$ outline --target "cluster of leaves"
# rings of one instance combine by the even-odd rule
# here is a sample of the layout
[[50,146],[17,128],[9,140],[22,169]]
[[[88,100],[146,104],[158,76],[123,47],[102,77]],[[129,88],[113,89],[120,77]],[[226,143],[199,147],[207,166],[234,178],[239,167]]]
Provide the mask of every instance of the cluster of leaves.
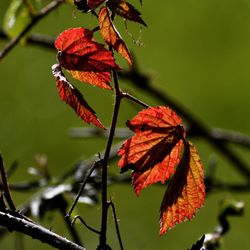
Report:
[[[141,190],[146,187],[157,182],[165,183],[169,179],[168,186],[161,205],[161,221],[160,234],[162,235],[175,225],[193,217],[198,209],[204,204],[205,190],[203,179],[203,168],[197,151],[193,144],[186,140],[186,134],[180,117],[168,107],[160,106],[158,107],[150,107],[138,113],[127,125],[136,134],[124,143],[118,154],[121,158],[118,164],[122,172],[132,168],[132,183],[135,192],[138,197]],[[111,73],[121,69],[114,61],[113,50],[117,51],[131,66],[132,58],[127,47],[113,23],[114,15],[119,15],[125,19],[134,21],[146,26],[139,13],[135,8],[124,0],[95,0],[90,1],[74,1],[78,8],[85,12],[90,11],[95,12],[96,8],[101,5],[98,15],[99,27],[91,30],[80,27],[63,31],[56,39],[55,46],[58,51],[58,63],[52,67],[60,97],[64,101],[87,123],[91,123],[104,130],[104,127],[97,117],[95,112],[88,104],[78,89],[67,80],[62,70],[63,67],[77,80],[112,91],[111,80]],[[102,44],[95,41],[94,33],[98,31],[99,30],[108,49]]]

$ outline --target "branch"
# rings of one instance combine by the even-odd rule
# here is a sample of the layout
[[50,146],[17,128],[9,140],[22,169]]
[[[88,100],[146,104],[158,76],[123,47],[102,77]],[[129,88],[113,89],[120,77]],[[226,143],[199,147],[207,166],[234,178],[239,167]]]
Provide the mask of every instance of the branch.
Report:
[[77,250],[84,250],[86,249],[82,247],[45,228],[40,225],[37,224],[30,220],[28,220],[24,217],[20,216],[20,214],[16,212],[12,212],[0,211],[0,225],[7,228],[10,231],[17,231],[30,236],[35,239],[40,240],[40,241],[58,249]]
[[15,211],[16,209],[10,193],[8,184],[7,179],[7,178],[4,167],[2,156],[0,154],[0,175],[3,189],[4,193],[4,196],[11,210]]
[[38,23],[41,19],[47,15],[53,10],[59,6],[60,4],[64,2],[64,0],[54,0],[42,9],[41,10],[24,29],[20,34],[9,41],[0,53],[0,61],[13,49],[24,35],[28,33],[33,26]]
[[[51,36],[40,34],[30,34],[26,39],[26,43],[29,45],[39,46],[43,47],[47,49],[51,49],[55,50],[54,44],[55,38]],[[8,40],[8,36],[7,35],[4,31],[0,30],[0,39],[3,39]]]

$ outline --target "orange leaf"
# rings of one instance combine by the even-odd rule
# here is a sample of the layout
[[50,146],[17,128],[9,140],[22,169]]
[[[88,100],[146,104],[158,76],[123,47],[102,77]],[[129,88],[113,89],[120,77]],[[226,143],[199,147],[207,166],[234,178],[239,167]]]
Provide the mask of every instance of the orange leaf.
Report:
[[107,5],[113,13],[115,13],[120,16],[121,16],[126,19],[132,21],[137,22],[145,26],[147,26],[146,24],[140,16],[141,16],[141,13],[137,10],[130,4],[128,3],[124,0],[109,0],[107,3]]
[[197,210],[204,204],[205,196],[205,187],[203,177],[203,169],[201,161],[197,151],[193,144],[189,142],[185,142],[185,149],[184,154],[182,158],[174,176],[171,180],[169,184],[161,205],[160,234],[161,236],[177,224],[182,222],[186,219],[191,220],[195,214]]
[[119,33],[114,26],[110,19],[109,12],[108,14],[108,10],[104,5],[100,11],[98,16],[99,20],[100,31],[103,37],[107,44],[111,46],[119,53],[128,61],[128,63],[132,65],[132,59],[128,49]]
[[112,88],[109,83],[110,81],[110,76],[111,78],[110,72],[105,71],[103,72],[94,72],[76,71],[70,70],[72,71],[69,71],[72,76],[73,77],[79,81],[89,83],[89,84],[97,86],[101,88],[112,90]]
[[72,107],[78,116],[80,116],[85,122],[94,124],[94,125],[103,129],[104,129],[104,127],[100,122],[96,116],[94,111],[87,103],[80,92],[69,82],[68,82],[63,73],[59,64],[55,64],[54,66],[53,64],[52,70],[54,77],[55,77],[58,90],[61,100],[65,101],[68,105]]
[[[68,70],[73,72],[73,76],[77,77],[80,81],[82,79],[88,83],[96,85],[103,88],[111,89],[109,85],[110,77],[110,70],[115,69],[119,69],[119,67],[115,64],[115,60],[112,53],[106,49],[105,49],[103,45],[95,42],[92,37],[94,32],[83,28],[75,28],[66,30],[59,35],[55,42],[55,46],[58,50],[58,59],[61,66]],[[79,76],[80,73],[76,73],[73,71],[88,72],[84,76],[80,77]],[[97,83],[93,83],[93,78],[97,78]],[[102,84],[98,83],[99,80]]]
[[169,108],[162,106],[157,107],[151,107],[140,112],[126,125],[136,133],[133,137],[127,140],[117,154],[122,157],[121,158],[117,165],[121,168],[121,173],[131,168],[133,171],[132,176],[133,180],[132,184],[137,195],[139,195],[141,190],[149,185],[161,181],[163,184],[175,171],[175,166],[179,163],[183,140],[185,135],[183,127],[180,125],[181,119]]

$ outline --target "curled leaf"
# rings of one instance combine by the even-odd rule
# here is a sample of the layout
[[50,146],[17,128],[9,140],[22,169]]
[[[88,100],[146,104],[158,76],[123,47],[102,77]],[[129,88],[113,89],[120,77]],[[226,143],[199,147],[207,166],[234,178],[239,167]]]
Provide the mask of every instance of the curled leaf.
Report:
[[137,22],[145,26],[147,26],[146,24],[141,17],[141,13],[137,10],[130,4],[124,0],[109,0],[107,3],[107,5],[113,13],[114,13],[128,20],[132,21]]
[[119,33],[116,29],[111,20],[109,14],[107,7],[103,6],[98,16],[99,20],[100,31],[106,43],[111,46],[128,61],[128,63],[132,65],[132,60],[131,56],[127,47]]
[[59,64],[55,64],[54,66],[53,64],[52,70],[54,77],[55,77],[58,90],[61,100],[65,101],[67,104],[73,108],[77,115],[81,117],[85,122],[94,124],[96,126],[100,128],[104,129],[104,127],[101,123],[96,116],[95,112],[88,104],[85,100],[81,93],[66,79],[63,73]]
[[161,181],[163,184],[175,171],[175,167],[179,162],[183,143],[182,141],[185,135],[183,127],[181,125],[181,119],[169,108],[162,106],[157,107],[151,107],[140,112],[126,125],[136,133],[133,137],[127,140],[117,154],[122,158],[118,161],[118,166],[121,167],[121,172],[131,169],[133,170],[132,177],[133,179],[132,184],[137,195],[139,195],[141,190],[149,185]]
[[205,196],[205,187],[203,177],[203,169],[201,161],[197,151],[193,144],[186,141],[184,154],[182,158],[174,176],[171,180],[166,191],[161,205],[160,234],[161,236],[177,224],[182,222],[186,219],[191,220],[194,216],[197,210],[204,204]]

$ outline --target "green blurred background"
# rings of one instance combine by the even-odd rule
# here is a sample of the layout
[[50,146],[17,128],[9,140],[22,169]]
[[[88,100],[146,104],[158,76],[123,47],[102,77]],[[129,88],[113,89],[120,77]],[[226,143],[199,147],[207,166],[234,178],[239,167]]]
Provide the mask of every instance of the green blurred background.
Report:
[[[250,0],[168,0],[157,2],[143,1],[143,6],[139,6],[139,1],[129,1],[141,11],[148,28],[140,28],[138,24],[128,23],[128,30],[132,33],[133,39],[126,31],[121,18],[118,26],[123,37],[128,46],[135,55],[140,69],[152,74],[153,84],[173,97],[191,111],[209,126],[235,130],[250,135],[249,117],[250,91]],[[44,154],[48,156],[49,171],[57,177],[80,159],[85,159],[105,148],[106,139],[71,139],[68,133],[70,127],[86,127],[71,109],[59,100],[55,82],[51,73],[51,67],[56,61],[55,51],[33,46],[18,46],[0,63],[0,118],[0,149],[7,167],[17,159],[20,166],[11,179],[12,182],[33,179],[27,172],[27,167],[37,165],[34,158],[35,154]],[[158,236],[159,226],[159,208],[165,187],[151,187],[142,192],[141,198],[136,198],[131,187],[127,185],[110,186],[109,194],[116,204],[121,232],[123,238],[125,249],[136,250],[163,249],[187,249],[203,234],[212,231],[217,224],[218,204],[221,199],[228,197],[244,200],[246,204],[244,218],[230,218],[232,228],[224,239],[224,249],[250,249],[248,228],[250,219],[249,194],[232,194],[228,192],[220,192],[207,197],[205,206],[199,211],[193,221],[180,224],[162,237]],[[94,17],[81,14],[71,4],[64,4],[34,27],[33,32],[56,36],[64,29],[81,26],[88,28],[95,27],[97,23]],[[75,82],[106,127],[110,124],[113,105],[113,93]],[[242,181],[241,177],[235,172],[228,162],[203,141],[195,140],[206,170],[210,157],[216,157],[218,164],[216,176],[225,182]],[[99,227],[100,217],[100,206],[78,205],[78,211],[92,226]],[[52,218],[42,221],[44,225],[63,235],[68,234],[59,215],[53,214]],[[119,126],[124,126],[124,122],[132,117],[137,112],[129,103],[123,102],[119,116]],[[87,249],[96,249],[98,238],[80,225],[78,226]],[[0,242],[0,249],[14,249],[22,236],[13,233]],[[109,220],[108,240],[113,249],[119,249],[111,215]],[[122,88],[127,89],[151,105],[159,105],[157,101],[132,88],[124,82]],[[37,241],[24,237],[25,249],[50,249],[48,246]],[[0,0],[0,24],[3,24],[3,16],[10,1]],[[16,204],[21,204],[29,195],[14,193]],[[234,148],[248,163],[250,159],[248,151]],[[111,172],[120,173],[115,165],[111,167]],[[0,49],[7,41],[0,40]],[[126,68],[126,63],[121,59],[121,65]]]

